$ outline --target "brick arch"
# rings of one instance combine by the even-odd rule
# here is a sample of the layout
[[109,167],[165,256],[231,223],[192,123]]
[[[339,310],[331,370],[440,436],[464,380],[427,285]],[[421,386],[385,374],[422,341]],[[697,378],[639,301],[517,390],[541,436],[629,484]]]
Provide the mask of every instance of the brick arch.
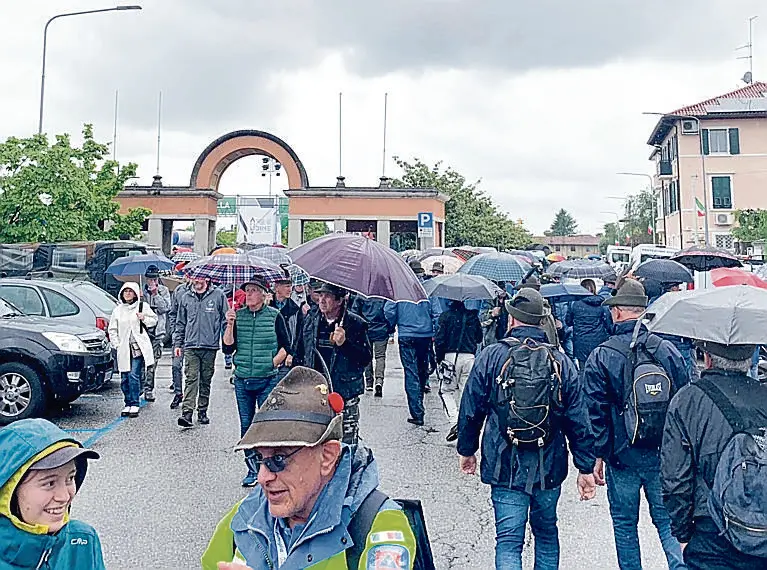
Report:
[[209,144],[197,159],[192,172],[190,182],[190,189],[208,189],[217,190],[220,179],[225,170],[234,162],[242,157],[254,155],[263,155],[271,157],[281,163],[284,172],[287,177],[289,189],[300,189],[309,187],[308,174],[294,150],[283,140],[269,133],[257,130],[238,130],[226,134],[218,138]]

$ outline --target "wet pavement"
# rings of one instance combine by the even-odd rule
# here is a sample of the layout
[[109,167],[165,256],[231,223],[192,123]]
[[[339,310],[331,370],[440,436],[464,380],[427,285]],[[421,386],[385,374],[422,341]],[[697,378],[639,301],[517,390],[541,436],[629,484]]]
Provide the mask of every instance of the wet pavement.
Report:
[[[182,431],[176,424],[177,411],[170,410],[170,359],[167,351],[158,368],[156,402],[143,405],[139,419],[119,419],[123,399],[116,380],[103,390],[83,397],[51,419],[102,454],[102,460],[91,463],[87,479],[73,507],[73,516],[96,526],[102,542],[107,566],[110,570],[172,570],[200,568],[199,559],[219,518],[247,493],[239,484],[246,471],[241,455],[232,451],[240,433],[232,385],[219,355],[209,411],[212,424]],[[379,462],[383,490],[394,497],[422,499],[437,569],[470,570],[494,568],[494,522],[488,489],[478,478],[460,474],[454,445],[443,440],[450,426],[435,391],[426,396],[426,425],[422,428],[408,424],[402,371],[395,345],[390,345],[384,395],[380,400],[367,393],[361,401],[361,434]],[[564,484],[559,509],[562,569],[618,568],[605,490],[600,488],[595,501],[579,502],[573,475]],[[640,535],[645,569],[667,568],[656,532],[643,505],[640,524]],[[528,535],[524,556],[526,568],[532,568],[532,542]]]

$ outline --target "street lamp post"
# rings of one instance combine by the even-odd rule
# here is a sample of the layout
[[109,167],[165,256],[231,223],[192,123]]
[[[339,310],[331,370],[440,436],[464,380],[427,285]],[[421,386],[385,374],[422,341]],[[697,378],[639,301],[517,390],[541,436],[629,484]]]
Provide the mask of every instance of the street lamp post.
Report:
[[[705,215],[704,220],[704,238],[706,247],[710,245],[709,226],[708,195],[707,185],[708,186],[705,162],[705,157],[703,141],[703,131],[701,127],[701,123],[700,118],[692,115],[673,114],[653,112],[644,112],[641,114],[665,117],[680,120],[691,120],[696,122],[699,138],[699,144],[701,161],[702,175],[703,198]],[[682,214],[680,207],[680,221]]]
[[649,181],[649,186],[653,201],[652,227],[653,229],[653,245],[657,244],[657,214],[658,216],[657,207],[658,202],[655,196],[654,181],[653,177],[649,174],[628,172],[618,172],[617,175],[646,177]]
[[64,17],[115,11],[139,10],[143,9],[138,5],[119,5],[114,7],[101,9],[90,10],[73,12],[58,14],[50,18],[46,23],[44,29],[43,51],[42,58],[42,67],[39,110],[39,115],[38,134],[42,134],[43,122],[44,98],[46,61],[47,41],[47,33],[49,25],[56,19]]

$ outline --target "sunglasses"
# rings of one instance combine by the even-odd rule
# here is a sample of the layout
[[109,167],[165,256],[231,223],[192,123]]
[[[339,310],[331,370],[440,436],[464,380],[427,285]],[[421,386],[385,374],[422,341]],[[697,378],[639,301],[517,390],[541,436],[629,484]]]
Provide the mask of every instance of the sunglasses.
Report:
[[265,465],[270,472],[277,473],[284,471],[287,465],[287,460],[304,448],[300,447],[289,454],[276,454],[269,457],[263,457],[260,453],[256,453],[246,459],[249,466],[255,473],[259,472],[262,465]]

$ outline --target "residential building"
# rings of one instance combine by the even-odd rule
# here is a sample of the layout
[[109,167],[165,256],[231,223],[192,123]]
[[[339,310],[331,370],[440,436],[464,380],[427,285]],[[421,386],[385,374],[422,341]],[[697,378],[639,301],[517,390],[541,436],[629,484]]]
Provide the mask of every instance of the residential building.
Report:
[[705,220],[708,220],[709,244],[735,250],[735,241],[731,233],[735,223],[735,210],[767,209],[767,83],[756,82],[706,101],[681,108],[660,118],[647,143],[655,148],[649,158],[656,164],[655,189],[659,199],[656,225],[659,243],[681,248],[705,243]]
[[559,253],[564,256],[570,258],[583,258],[592,255],[599,255],[599,237],[587,234],[579,234],[581,235],[561,236],[538,236],[533,238],[534,243],[546,245],[554,252]]

